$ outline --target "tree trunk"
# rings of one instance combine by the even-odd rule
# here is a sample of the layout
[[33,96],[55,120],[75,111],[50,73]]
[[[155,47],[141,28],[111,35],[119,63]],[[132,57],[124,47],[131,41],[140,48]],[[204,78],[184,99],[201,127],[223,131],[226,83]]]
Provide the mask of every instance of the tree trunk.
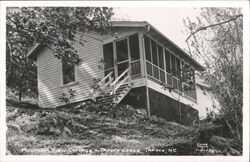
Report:
[[19,86],[19,101],[21,101],[22,97],[23,84],[23,80],[24,72],[23,75],[22,74]]
[[21,101],[22,97],[23,89],[23,85],[24,75],[26,74],[26,70],[27,64],[26,62],[24,69],[23,67],[23,72],[20,80],[19,89],[19,101]]
[[11,86],[11,82],[13,70],[13,63],[10,54],[10,48],[6,42],[6,83],[7,87],[10,87]]
[[6,83],[7,87],[11,87],[11,83],[13,72],[14,64],[12,63],[11,62],[7,69],[6,76]]

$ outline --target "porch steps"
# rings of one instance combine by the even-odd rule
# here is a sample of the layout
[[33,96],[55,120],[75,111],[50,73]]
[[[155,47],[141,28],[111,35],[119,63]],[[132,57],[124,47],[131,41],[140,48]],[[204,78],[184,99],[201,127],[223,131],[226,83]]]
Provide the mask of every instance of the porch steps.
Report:
[[113,103],[115,105],[116,105],[121,102],[123,98],[127,95],[132,88],[132,86],[127,83],[126,83],[122,85],[116,90],[115,94],[110,94],[103,96],[101,96],[97,98],[97,102],[102,104]]
[[131,73],[130,68],[128,68],[120,74],[114,81],[112,76],[113,72],[112,70],[108,75],[107,75],[99,81],[98,85],[100,86],[100,90],[104,91],[107,94],[101,94],[100,91],[97,91],[93,90],[94,94],[93,92],[92,100],[96,101],[101,104],[105,104],[110,103],[115,105],[113,106],[115,106],[122,101],[122,100],[129,92],[132,89],[133,85],[131,82]]

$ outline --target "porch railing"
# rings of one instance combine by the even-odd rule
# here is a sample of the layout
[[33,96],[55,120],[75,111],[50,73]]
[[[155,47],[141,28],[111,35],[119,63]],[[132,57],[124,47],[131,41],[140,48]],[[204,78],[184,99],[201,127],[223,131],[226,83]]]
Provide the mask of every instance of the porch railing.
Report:
[[[179,78],[176,77],[170,74],[164,70],[159,67],[148,61],[146,61],[147,75],[148,75],[154,80],[155,80],[160,83],[164,83],[166,82],[168,86],[173,88],[179,93],[181,93],[181,89],[182,89],[185,83],[182,83]],[[198,100],[197,99],[196,95],[195,90],[194,90],[187,92],[183,92],[183,95],[184,93],[186,97],[194,101]]]
[[113,71],[112,71],[109,73],[97,83],[98,85],[98,89],[92,89],[92,94],[93,92],[92,97],[92,99],[94,99],[98,96],[100,92],[105,90],[105,88],[107,88],[112,82],[113,80],[113,76],[112,78]]
[[110,86],[111,86],[113,90],[112,91],[113,94],[115,94],[115,93],[121,86],[122,85],[127,82],[129,83],[127,84],[131,84],[131,71],[129,68],[127,69],[117,78],[116,79],[115,81],[110,84]]
[[140,60],[135,60],[137,61],[134,61],[130,63],[131,69],[131,76],[137,76],[141,74],[141,67]]
[[93,93],[92,95],[92,99],[95,100],[100,94],[102,92],[108,89],[107,93],[113,94],[117,93],[116,92],[123,84],[128,83],[128,85],[131,85],[131,71],[128,67],[122,74],[120,74],[118,78],[116,78],[113,82],[113,78],[112,76],[113,72],[111,72],[106,76],[98,82],[98,88],[96,89],[92,89]]

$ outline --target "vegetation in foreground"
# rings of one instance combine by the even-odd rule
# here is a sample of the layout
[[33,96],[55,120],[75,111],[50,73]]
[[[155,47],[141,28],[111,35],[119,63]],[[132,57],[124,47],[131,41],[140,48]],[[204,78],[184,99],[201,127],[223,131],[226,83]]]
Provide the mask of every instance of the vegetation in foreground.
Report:
[[227,137],[224,128],[219,124],[213,121],[204,121],[191,126],[185,126],[156,117],[146,118],[146,112],[141,109],[135,109],[127,105],[119,105],[114,109],[110,110],[93,104],[89,104],[52,109],[41,109],[35,104],[28,102],[20,102],[14,97],[7,92],[7,104],[6,109],[7,115],[6,117],[8,130],[7,131],[7,154],[22,155],[80,155],[84,154],[99,155],[103,154],[108,155],[242,155],[241,147],[234,140]]

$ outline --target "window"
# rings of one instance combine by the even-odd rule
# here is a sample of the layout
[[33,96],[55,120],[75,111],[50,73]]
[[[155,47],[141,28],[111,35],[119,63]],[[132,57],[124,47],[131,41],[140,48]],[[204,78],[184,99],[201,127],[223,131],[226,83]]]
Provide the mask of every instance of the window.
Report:
[[134,34],[134,35],[129,36],[129,41],[130,51],[131,57],[131,61],[138,60],[140,59],[139,46],[138,34]]
[[151,61],[151,53],[150,44],[150,40],[146,35],[144,38],[145,44],[145,48],[146,60]]
[[62,67],[63,81],[63,85],[73,82],[75,82],[75,72],[74,65],[66,61],[62,61]]

